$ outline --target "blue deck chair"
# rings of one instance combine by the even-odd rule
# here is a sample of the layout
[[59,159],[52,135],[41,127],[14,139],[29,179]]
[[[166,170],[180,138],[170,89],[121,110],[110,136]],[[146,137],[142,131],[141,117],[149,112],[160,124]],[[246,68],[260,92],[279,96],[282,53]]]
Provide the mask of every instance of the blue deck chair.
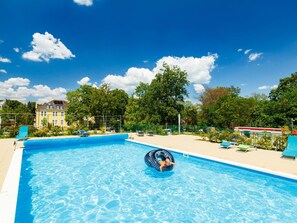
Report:
[[89,133],[87,131],[83,130],[78,130],[77,133],[78,134],[82,137],[88,137],[89,135]]
[[224,141],[220,144],[221,149],[222,148],[226,148],[227,149],[231,147],[232,145],[230,142]]
[[287,146],[285,150],[283,151],[282,155],[285,156],[290,157],[294,157],[294,160],[297,156],[297,136],[289,136],[288,139]]
[[28,138],[28,133],[29,127],[27,126],[20,126],[20,127],[17,137],[16,135],[16,140],[24,140]]

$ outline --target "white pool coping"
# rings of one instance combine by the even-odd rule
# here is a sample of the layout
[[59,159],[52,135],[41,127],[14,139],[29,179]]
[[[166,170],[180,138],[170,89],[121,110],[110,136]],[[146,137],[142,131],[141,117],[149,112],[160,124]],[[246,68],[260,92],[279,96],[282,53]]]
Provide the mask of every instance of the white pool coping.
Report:
[[17,201],[19,183],[22,159],[23,149],[21,148],[17,148],[14,152],[7,174],[0,193],[0,222],[3,223],[14,223],[15,221],[15,217]]
[[[14,223],[16,211],[17,199],[21,168],[22,161],[23,149],[18,147],[14,152],[11,163],[9,167],[8,172],[3,185],[2,189],[0,193],[0,223]],[[274,171],[267,169],[235,162],[231,161],[203,155],[197,153],[191,152],[187,152],[177,149],[169,148],[161,146],[154,145],[133,140],[127,138],[126,141],[143,145],[151,146],[151,147],[164,149],[175,152],[180,153],[186,156],[191,156],[217,162],[255,171],[266,174],[273,175],[277,177],[281,177],[286,179],[293,180],[297,181],[297,176],[292,174]]]

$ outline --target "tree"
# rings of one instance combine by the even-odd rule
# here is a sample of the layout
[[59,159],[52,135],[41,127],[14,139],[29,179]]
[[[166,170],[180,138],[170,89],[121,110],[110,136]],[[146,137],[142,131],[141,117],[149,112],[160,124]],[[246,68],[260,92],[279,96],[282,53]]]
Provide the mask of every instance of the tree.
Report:
[[85,125],[85,118],[91,115],[91,96],[94,88],[88,85],[83,85],[78,89],[76,90],[71,92],[67,92],[68,108],[67,106],[66,115],[66,121],[70,124],[76,121],[77,121],[81,124]]
[[80,86],[80,88],[74,91],[67,93],[68,107],[66,113],[66,119],[69,124],[78,121],[82,126],[87,126],[89,122],[91,117],[95,117],[94,120],[94,125],[98,127],[100,124],[100,120],[99,116],[108,115],[124,115],[128,101],[128,95],[125,91],[117,89],[111,90],[108,85],[105,84],[98,88],[87,85]]
[[199,108],[197,104],[194,104],[190,101],[188,100],[184,102],[184,108],[181,114],[181,119],[182,117],[183,124],[188,125],[196,125],[198,121],[198,112]]
[[[146,84],[142,83],[136,88],[135,95],[130,99],[125,116],[129,121],[133,120],[148,124],[171,124],[176,123],[177,119],[177,115],[183,110],[183,105],[184,99],[188,94],[186,87],[189,83],[187,79],[187,73],[179,68],[175,66],[171,68],[164,62],[162,72],[157,74],[150,84]],[[132,112],[136,110],[136,108],[140,108],[140,111],[134,114]]]
[[275,111],[272,117],[275,126],[281,126],[290,125],[291,119],[296,119],[297,117],[297,72],[292,74],[290,75],[292,76],[281,79],[279,84],[278,87],[270,92],[269,97],[271,101],[270,105],[274,110]]
[[216,127],[232,128],[236,126],[250,126],[252,121],[252,114],[254,110],[255,104],[254,100],[251,98],[245,98],[233,95],[226,95],[228,96],[221,97],[216,104],[215,109],[215,116],[214,123]]
[[13,124],[24,125],[28,125],[33,124],[34,120],[34,116],[32,116],[29,110],[26,105],[16,100],[6,100],[2,107],[2,109],[0,112],[0,114],[2,119],[2,123]]
[[[207,88],[203,94],[199,97],[199,99],[201,103],[201,110],[199,114],[199,119],[201,120],[199,124],[204,125],[213,126],[217,124],[218,124],[217,118],[218,112],[215,110],[219,109],[220,105],[217,104],[221,98],[225,97],[226,96],[231,96],[233,97],[228,100],[238,97],[239,93],[240,93],[240,89],[232,86],[230,87],[225,87]],[[225,122],[224,126],[229,124],[226,123],[226,119],[225,121],[221,120],[220,123],[221,123]]]

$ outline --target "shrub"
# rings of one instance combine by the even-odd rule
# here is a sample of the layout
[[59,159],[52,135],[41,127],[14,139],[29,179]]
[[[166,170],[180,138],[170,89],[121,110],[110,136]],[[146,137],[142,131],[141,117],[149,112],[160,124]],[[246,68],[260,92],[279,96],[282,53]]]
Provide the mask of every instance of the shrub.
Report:
[[287,141],[287,136],[285,135],[280,135],[282,136],[276,135],[274,138],[273,142],[273,146],[276,150],[283,151],[285,149]]
[[77,130],[77,128],[73,125],[72,125],[68,127],[67,130],[67,134],[70,135],[75,135]]
[[42,137],[47,136],[47,135],[49,131],[49,129],[48,128],[44,128],[35,132],[34,133],[33,135],[37,137]]
[[61,127],[59,126],[53,126],[51,129],[53,135],[56,136],[61,135]]
[[267,150],[271,150],[272,148],[272,142],[271,135],[266,133],[265,131],[264,134],[257,142],[257,143],[259,147]]
[[17,133],[18,135],[19,128],[18,127],[14,125],[15,126],[9,126],[7,129],[7,130],[9,133],[9,137],[16,137]]

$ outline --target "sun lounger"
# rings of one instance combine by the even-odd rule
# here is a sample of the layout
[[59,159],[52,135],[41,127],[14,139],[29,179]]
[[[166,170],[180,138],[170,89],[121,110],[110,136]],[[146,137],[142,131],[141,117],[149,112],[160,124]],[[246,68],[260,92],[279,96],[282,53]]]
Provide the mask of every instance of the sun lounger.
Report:
[[28,133],[29,127],[27,126],[20,126],[20,127],[17,137],[16,135],[16,140],[26,140],[28,137]]
[[79,135],[82,137],[88,137],[89,135],[90,134],[86,131],[84,130],[78,130],[77,133]]
[[153,136],[154,134],[152,131],[148,131],[147,134],[149,136]]
[[249,151],[251,147],[248,145],[241,144],[237,146],[237,147],[239,151],[244,151],[245,152]]
[[138,131],[137,134],[139,136],[144,136],[144,132],[142,131]]
[[220,145],[221,148],[226,148],[227,149],[231,147],[233,145],[229,142],[224,141],[224,143],[223,141]]
[[289,136],[288,139],[287,146],[285,150],[283,151],[282,156],[293,157],[295,159],[297,156],[297,136]]

